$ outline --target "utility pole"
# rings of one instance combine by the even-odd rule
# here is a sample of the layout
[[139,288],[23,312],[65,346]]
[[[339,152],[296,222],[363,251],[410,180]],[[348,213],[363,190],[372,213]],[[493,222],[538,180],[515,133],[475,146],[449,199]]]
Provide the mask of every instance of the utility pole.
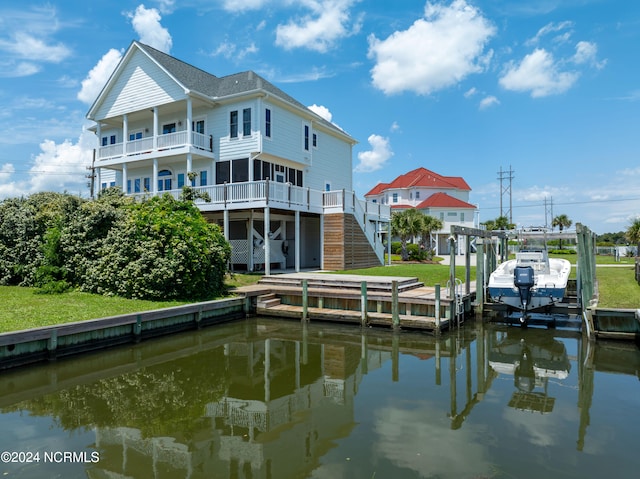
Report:
[[[508,216],[509,223],[513,223],[512,214],[512,181],[514,178],[513,174],[514,172],[510,164],[508,171],[503,171],[502,166],[500,168],[498,179],[500,182],[500,216]],[[504,211],[503,206],[503,196],[508,193],[509,197],[509,208],[507,212]],[[503,182],[508,180],[508,183],[505,187]]]
[[87,170],[89,170],[89,174],[85,175],[89,180],[87,187],[88,186],[90,190],[90,195],[91,199],[94,199],[95,176],[95,163],[96,151],[94,148],[93,153],[92,163],[90,167],[87,167]]
[[545,215],[545,228],[549,228],[549,219],[551,224],[553,223],[553,198],[549,196],[549,201],[546,196],[544,199]]

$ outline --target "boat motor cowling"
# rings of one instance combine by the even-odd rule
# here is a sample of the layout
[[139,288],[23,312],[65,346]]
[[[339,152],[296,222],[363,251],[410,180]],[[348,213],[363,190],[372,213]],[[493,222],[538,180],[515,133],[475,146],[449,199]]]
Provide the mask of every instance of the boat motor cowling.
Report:
[[514,270],[514,286],[518,288],[520,297],[525,312],[531,296],[531,288],[533,288],[535,284],[535,276],[533,268],[530,266],[516,266]]

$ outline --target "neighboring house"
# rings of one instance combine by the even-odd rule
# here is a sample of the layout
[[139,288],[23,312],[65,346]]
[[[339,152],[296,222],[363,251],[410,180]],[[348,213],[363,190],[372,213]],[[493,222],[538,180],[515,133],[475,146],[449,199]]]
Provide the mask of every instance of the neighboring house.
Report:
[[[414,208],[443,222],[443,228],[434,234],[433,246],[438,254],[449,254],[448,239],[450,235],[452,224],[472,228],[478,228],[477,219],[478,206],[468,203],[471,189],[462,177],[455,177],[443,176],[425,168],[421,167],[399,176],[390,183],[380,183],[364,195],[367,200],[389,206],[394,210],[410,208]],[[460,236],[461,240],[458,246],[458,252],[464,252],[464,236]]]
[[340,128],[327,121],[252,71],[217,77],[134,40],[86,116],[97,123],[93,128],[98,138],[94,171],[96,190],[118,185],[127,195],[144,196],[169,193],[177,198],[186,184],[209,195],[211,202],[196,201],[207,220],[220,224],[232,247],[232,268],[270,272],[271,267],[300,269],[305,268],[343,269],[383,264],[384,252],[380,235],[389,219],[391,208],[359,201],[352,191],[352,149],[356,141]]

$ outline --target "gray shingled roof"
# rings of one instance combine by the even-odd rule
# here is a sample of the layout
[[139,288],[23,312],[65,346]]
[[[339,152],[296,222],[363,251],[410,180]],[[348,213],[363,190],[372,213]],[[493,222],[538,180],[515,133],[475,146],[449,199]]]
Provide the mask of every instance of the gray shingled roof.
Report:
[[[188,89],[213,98],[217,97],[221,98],[230,95],[257,90],[263,90],[287,102],[312,113],[307,107],[253,71],[247,71],[222,77],[218,77],[182,61],[145,44],[135,41],[136,45],[144,51]],[[335,125],[321,118],[319,121],[329,128],[336,130],[343,134],[347,134]]]

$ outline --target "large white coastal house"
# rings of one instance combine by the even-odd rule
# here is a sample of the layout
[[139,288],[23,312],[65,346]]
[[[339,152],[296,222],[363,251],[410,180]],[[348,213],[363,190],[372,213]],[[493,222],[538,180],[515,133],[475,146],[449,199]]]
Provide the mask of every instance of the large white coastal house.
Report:
[[[478,219],[478,208],[469,202],[470,187],[462,177],[444,176],[422,167],[401,175],[388,183],[379,183],[364,196],[367,200],[389,206],[395,211],[410,208],[414,208],[426,214],[441,220],[444,228],[434,233],[432,246],[437,254],[449,254],[449,238],[452,225],[474,228],[479,228]],[[464,236],[461,236],[458,246],[458,253],[465,252]]]
[[198,200],[197,205],[208,220],[219,224],[232,245],[232,265],[233,269],[264,270],[268,275],[271,268],[286,269],[319,268],[336,270],[383,264],[384,256],[381,234],[386,231],[390,215],[389,205],[358,200],[352,190],[352,149],[356,141],[343,130],[320,117],[302,104],[252,71],[217,77],[142,43],[134,41],[88,112],[87,118],[94,121],[99,144],[95,156],[95,190],[118,186],[128,195],[142,196],[168,193],[178,198],[185,184],[208,194],[211,202]]

